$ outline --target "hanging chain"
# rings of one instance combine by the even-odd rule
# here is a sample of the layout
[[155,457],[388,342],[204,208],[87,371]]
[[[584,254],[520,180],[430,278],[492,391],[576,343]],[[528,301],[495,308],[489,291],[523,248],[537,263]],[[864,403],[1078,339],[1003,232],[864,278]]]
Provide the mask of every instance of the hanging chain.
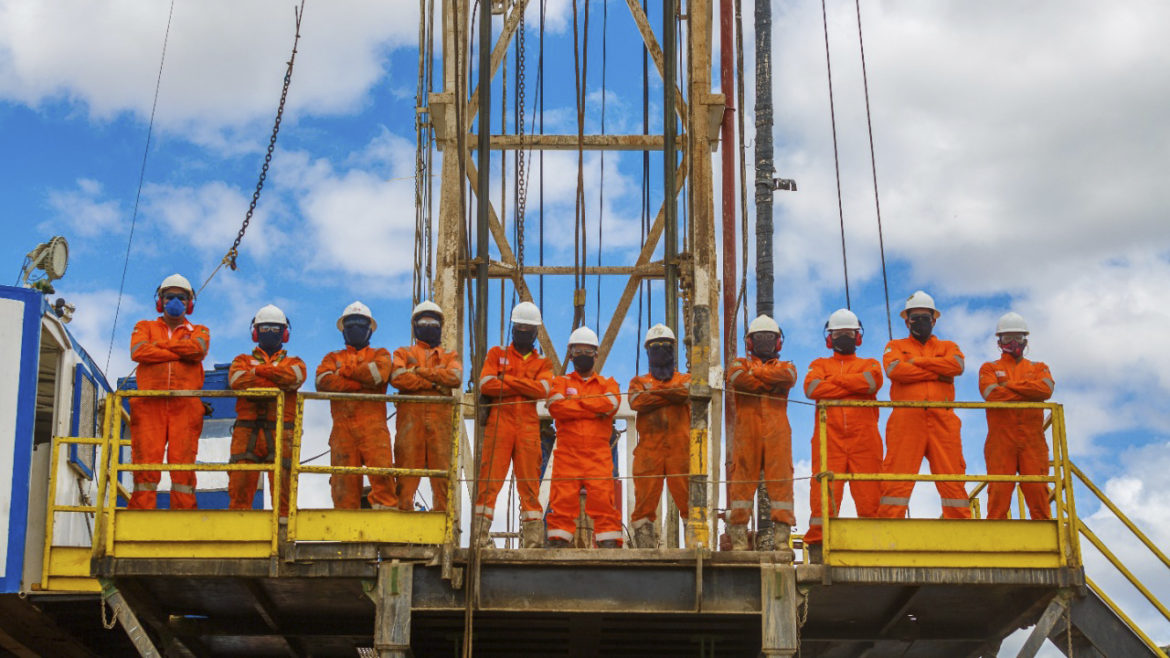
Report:
[[[517,191],[516,200],[516,223],[517,237],[516,262],[519,275],[523,276],[524,267],[525,223],[527,188],[527,176],[524,145],[526,95],[526,23],[522,9],[521,17],[516,35],[517,62],[516,79],[517,91],[516,112],[520,147],[515,154]],[[515,12],[521,8],[514,8]]]
[[288,62],[280,99],[270,140],[254,193],[242,224],[232,246],[224,257],[223,263],[228,265],[233,271],[237,269],[236,259],[238,255],[238,248],[249,226],[260,197],[268,172],[276,143],[293,71],[300,35],[300,28],[303,15],[304,0],[301,1],[300,9],[294,8],[296,20],[296,30],[292,52]]

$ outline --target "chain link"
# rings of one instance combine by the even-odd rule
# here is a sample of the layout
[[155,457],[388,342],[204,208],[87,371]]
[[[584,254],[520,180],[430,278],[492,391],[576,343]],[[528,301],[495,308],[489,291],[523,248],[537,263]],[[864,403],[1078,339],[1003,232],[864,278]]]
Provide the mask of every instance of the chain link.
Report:
[[292,53],[288,62],[286,73],[284,77],[282,91],[271,135],[264,160],[255,190],[245,217],[232,246],[225,256],[224,261],[233,271],[237,269],[236,259],[238,255],[238,248],[249,226],[259,200],[268,172],[276,143],[293,71],[300,35],[301,20],[303,16],[304,0],[302,1],[299,9],[294,9],[296,17],[296,31]]
[[[522,12],[516,36],[517,62],[516,80],[517,88],[517,103],[516,112],[518,119],[518,132],[520,147],[516,152],[517,182],[516,215],[517,240],[516,259],[518,272],[522,277],[524,268],[525,220],[527,193],[527,177],[524,146],[526,94],[526,22]],[[513,12],[520,9],[514,7]]]

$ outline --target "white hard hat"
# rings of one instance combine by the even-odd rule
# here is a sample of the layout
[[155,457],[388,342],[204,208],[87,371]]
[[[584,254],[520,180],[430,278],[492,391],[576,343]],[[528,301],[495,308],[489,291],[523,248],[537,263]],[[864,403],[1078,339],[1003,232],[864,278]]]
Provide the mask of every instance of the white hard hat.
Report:
[[1008,312],[1002,316],[998,321],[996,329],[996,335],[1007,333],[1018,333],[1029,334],[1028,326],[1024,319],[1020,314],[1013,312]]
[[254,317],[252,322],[254,325],[265,324],[279,324],[288,326],[288,319],[284,312],[277,306],[270,304],[258,310]]
[[749,325],[747,335],[759,332],[768,332],[780,334],[781,330],[777,322],[767,315],[758,315]]
[[411,316],[412,320],[420,314],[425,313],[432,313],[438,315],[441,320],[444,316],[442,309],[435,303],[429,300],[424,300],[416,305],[413,310]]
[[355,301],[346,307],[337,321],[337,328],[342,331],[344,330],[344,318],[355,315],[365,317],[370,320],[371,330],[377,330],[377,324],[375,319],[374,319],[370,310],[367,306],[359,301]]
[[903,319],[907,318],[908,312],[912,309],[920,308],[931,310],[936,320],[940,315],[931,296],[923,291],[920,290],[915,292],[907,299],[903,310],[900,314]]
[[190,295],[193,300],[195,296],[195,292],[188,279],[181,275],[176,273],[167,277],[161,282],[156,290],[156,296],[164,290],[168,288],[180,288],[186,290]]
[[597,334],[590,328],[582,326],[574,330],[570,335],[568,345],[587,345],[595,347],[599,347],[599,342]]
[[861,325],[859,319],[850,309],[841,308],[831,314],[826,324],[826,330],[831,331],[841,329],[848,329],[861,330]]
[[650,327],[646,334],[644,344],[648,344],[652,341],[666,339],[673,341],[677,341],[675,334],[670,328],[663,324],[659,323]]
[[540,310],[538,306],[531,302],[524,301],[516,305],[513,309],[511,315],[511,322],[515,324],[535,326],[542,326],[542,318]]

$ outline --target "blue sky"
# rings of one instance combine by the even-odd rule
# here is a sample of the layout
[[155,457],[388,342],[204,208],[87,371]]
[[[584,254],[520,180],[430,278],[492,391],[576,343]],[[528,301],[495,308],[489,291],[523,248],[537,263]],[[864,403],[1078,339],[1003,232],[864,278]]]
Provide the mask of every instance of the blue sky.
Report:
[[[957,382],[959,399],[977,400],[976,368],[995,355],[992,327],[1000,313],[1017,309],[1032,324],[1032,357],[1049,363],[1057,382],[1056,400],[1066,404],[1073,457],[1163,545],[1169,544],[1166,469],[1170,469],[1165,286],[1170,279],[1170,192],[1164,182],[1170,151],[1164,110],[1170,97],[1170,46],[1160,32],[1170,13],[1161,3],[1036,2],[1027,7],[909,0],[863,6],[867,61],[891,300],[895,312],[914,289],[931,291],[943,312],[936,333],[960,343],[970,368]],[[246,329],[253,312],[267,302],[280,304],[294,320],[292,349],[312,364],[342,343],[334,325],[337,313],[354,298],[368,302],[380,322],[374,343],[394,347],[407,341],[413,234],[414,101],[418,10],[414,3],[309,2],[288,107],[268,183],[241,252],[239,271],[215,275],[192,318],[212,328],[212,361],[225,362],[250,347]],[[167,3],[38,4],[0,0],[0,222],[6,235],[0,253],[15,279],[22,256],[57,233],[70,239],[72,264],[58,291],[79,307],[73,327],[100,364],[105,364],[167,16]],[[291,42],[293,16],[290,2],[179,2],[175,6],[154,129],[109,372],[113,378],[128,372],[127,341],[134,320],[152,315],[151,294],[160,279],[176,270],[202,283],[231,244],[255,184]],[[804,374],[810,360],[824,353],[819,327],[844,298],[820,3],[775,1],[774,89],[778,175],[797,179],[800,192],[776,194],[776,309],[789,339],[783,352]],[[861,354],[877,358],[887,337],[854,4],[828,2],[852,302],[869,330]],[[641,132],[641,51],[625,3],[610,2],[607,47],[602,49],[602,2],[591,7],[587,130],[600,131],[604,52],[606,131]],[[588,153],[585,172],[591,262],[595,262],[597,217],[604,223],[603,264],[630,264],[640,243],[641,155],[606,154],[603,205],[599,157]],[[569,2],[547,2],[545,127],[556,134],[575,131]],[[545,159],[546,263],[571,265],[575,153],[549,153]],[[571,318],[569,283],[546,281],[545,317],[562,349]],[[624,384],[633,375],[639,319],[630,314],[606,371]],[[797,404],[790,411],[798,470],[807,468],[812,409]],[[964,440],[969,471],[981,472],[984,425],[978,414],[966,414]],[[529,7],[527,111],[536,100],[537,7]],[[536,263],[539,198],[533,171],[528,195],[527,262]],[[753,43],[746,46],[748,157],[753,157]],[[651,131],[659,130],[661,83],[650,67]],[[602,284],[602,325],[617,301],[617,284]],[[1102,535],[1114,535],[1119,524],[1098,512],[1089,522]],[[652,158],[652,212],[660,203],[660,158]],[[498,337],[500,293],[492,284],[492,336]],[[934,515],[929,491],[915,496],[918,515]],[[595,280],[590,278],[589,323],[597,313]],[[1170,627],[1137,615],[1165,640]],[[493,202],[499,208],[499,160],[494,167]],[[1169,586],[1165,573],[1151,576],[1155,590]],[[508,88],[515,84],[514,60],[508,55]]]

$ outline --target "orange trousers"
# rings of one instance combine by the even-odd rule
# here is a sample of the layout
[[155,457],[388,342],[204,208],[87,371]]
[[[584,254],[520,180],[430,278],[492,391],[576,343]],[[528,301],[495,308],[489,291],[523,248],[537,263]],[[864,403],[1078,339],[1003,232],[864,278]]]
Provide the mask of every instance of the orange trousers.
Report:
[[689,509],[688,488],[690,465],[689,444],[669,445],[667,437],[657,433],[640,434],[638,443],[634,450],[632,469],[634,480],[635,503],[631,516],[631,525],[637,526],[644,521],[654,522],[657,518],[657,511],[663,488],[664,479],[681,517],[686,520]]
[[620,542],[622,538],[621,516],[614,504],[613,460],[607,437],[586,445],[574,445],[563,432],[558,438],[553,464],[547,525],[547,538],[572,541],[579,512],[579,495],[582,488],[586,490],[586,514],[594,520],[595,541],[616,540]]
[[[395,466],[391,454],[391,441],[388,429],[384,422],[360,427],[335,421],[330,437],[331,465],[338,466],[387,468]],[[363,476],[334,474],[330,478],[331,490],[334,506],[338,509],[360,509]],[[386,507],[397,507],[394,477],[370,475],[369,479],[371,484],[370,504]]]
[[[134,398],[130,400],[131,416],[131,449],[133,463],[163,463],[165,452],[166,464],[191,464],[195,462],[199,439],[203,426],[204,408],[199,398]],[[156,509],[157,489],[162,475],[157,471],[134,471],[134,488],[128,505],[128,509]],[[171,471],[170,509],[193,509],[197,507],[195,494],[196,474],[192,471]]]
[[539,418],[534,418],[530,423],[512,419],[498,423],[489,418],[484,434],[483,452],[481,457],[479,483],[474,512],[489,519],[493,518],[496,499],[504,483],[511,462],[516,480],[516,486],[520,501],[521,521],[541,520],[543,513],[539,498],[541,453]]
[[[836,473],[866,473],[873,474],[881,472],[882,460],[882,449],[881,438],[874,424],[872,435],[855,437],[843,442],[830,440],[828,448],[828,469],[821,468],[819,442],[816,436],[812,439],[812,470],[813,474],[826,470]],[[850,491],[859,517],[864,518],[877,516],[880,494],[880,483],[876,481],[850,481]],[[810,480],[810,525],[804,537],[804,543],[819,543],[822,539],[822,516],[821,483],[814,479]],[[830,493],[831,517],[837,517],[843,500],[845,482],[840,480],[830,480]]]
[[[728,522],[733,525],[745,525],[749,522],[762,467],[766,487],[771,503],[770,517],[774,522],[795,525],[793,506],[793,469],[791,445],[791,433],[785,417],[774,422],[783,422],[783,427],[774,427],[762,436],[758,433],[744,430],[738,422],[736,428],[733,461],[733,476],[729,488],[731,512]],[[751,429],[757,429],[754,422]]]
[[[1044,437],[1041,432],[1038,437],[1025,439],[1011,436],[997,436],[989,433],[984,452],[988,474],[1018,475],[1049,475],[1049,451]],[[1031,519],[1051,519],[1047,485],[1042,483],[1020,483]],[[988,487],[987,519],[1006,519],[1011,503],[1011,497],[1015,487],[1015,483],[991,483]]]
[[[892,411],[887,424],[887,452],[882,468],[882,473],[917,474],[923,459],[927,459],[932,474],[965,474],[965,465],[960,438],[961,422],[954,412],[948,409],[927,409],[897,408]],[[906,516],[914,481],[886,481],[882,483],[880,503],[877,516],[885,518],[902,518]],[[942,510],[944,518],[971,518],[968,495],[963,482],[940,482],[935,483],[941,499]]]
[[[269,448],[271,421],[263,428],[242,426],[238,420],[231,439],[231,464],[273,463],[275,455]],[[230,471],[228,489],[231,509],[251,509],[260,473],[259,471]],[[281,517],[288,514],[293,423],[285,423],[282,434],[281,446],[282,456],[282,468],[281,489],[279,503]],[[269,471],[268,480],[270,493],[275,487],[274,473]],[[258,421],[243,421],[252,425]]]
[[[451,458],[453,422],[451,405],[410,402],[404,402],[397,405],[394,457],[399,468],[449,470]],[[419,485],[420,477],[401,476],[397,480],[398,508],[405,510],[413,510],[413,499]],[[432,492],[432,511],[446,511],[448,479],[444,477],[430,477]]]

